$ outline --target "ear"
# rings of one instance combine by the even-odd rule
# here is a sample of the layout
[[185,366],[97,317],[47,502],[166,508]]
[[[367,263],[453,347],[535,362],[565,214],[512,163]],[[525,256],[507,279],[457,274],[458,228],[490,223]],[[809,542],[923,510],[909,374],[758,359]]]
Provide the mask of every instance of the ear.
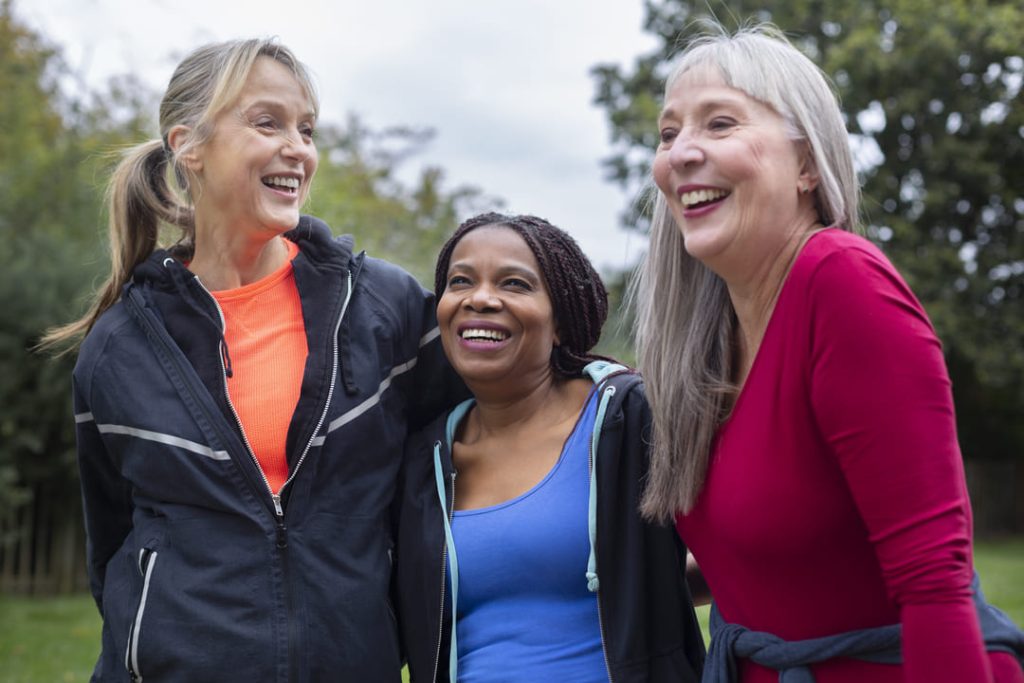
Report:
[[801,162],[800,171],[797,181],[797,189],[802,194],[808,194],[814,191],[819,181],[819,177],[815,163],[809,147],[805,142],[800,147]]
[[[176,125],[169,130],[167,137],[167,144],[174,153],[180,149],[187,143],[192,131],[188,126],[182,125]],[[202,169],[202,159],[200,153],[200,149],[196,147],[192,147],[189,151],[178,158],[187,170],[193,173],[199,173]]]

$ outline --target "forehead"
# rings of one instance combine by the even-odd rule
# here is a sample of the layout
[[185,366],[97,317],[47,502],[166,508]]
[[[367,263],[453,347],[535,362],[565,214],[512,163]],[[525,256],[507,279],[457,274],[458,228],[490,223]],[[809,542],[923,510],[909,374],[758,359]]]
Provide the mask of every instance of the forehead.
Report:
[[684,109],[705,106],[711,104],[750,108],[764,108],[763,104],[749,96],[741,90],[728,85],[718,69],[711,66],[696,66],[684,72],[671,81],[666,90],[665,104],[661,114],[662,118],[673,115]]
[[490,225],[474,229],[462,237],[453,250],[451,258],[451,264],[487,261],[493,264],[524,268],[540,273],[540,269],[537,260],[525,239],[514,230],[503,225]]
[[781,124],[782,117],[769,105],[728,84],[716,68],[709,66],[698,66],[683,72],[670,83],[665,95],[665,107],[657,120],[675,119],[693,112],[697,113],[722,106],[726,108],[742,112],[758,120],[770,119]]
[[254,100],[285,100],[298,103],[312,110],[313,103],[305,87],[290,69],[271,57],[260,56],[255,61],[238,96],[239,102],[243,105]]

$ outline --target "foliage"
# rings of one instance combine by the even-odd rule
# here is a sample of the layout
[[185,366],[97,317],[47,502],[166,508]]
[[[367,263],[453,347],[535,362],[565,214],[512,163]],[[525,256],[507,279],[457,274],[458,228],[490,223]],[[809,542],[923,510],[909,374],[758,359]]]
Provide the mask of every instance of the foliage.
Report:
[[592,70],[597,82],[596,103],[608,112],[615,152],[605,161],[609,176],[637,192],[639,199],[622,217],[626,224],[645,229],[644,209],[650,161],[657,142],[656,120],[670,56],[702,27],[695,21],[711,9],[728,29],[747,21],[773,21],[832,77],[842,101],[864,188],[864,211],[869,236],[882,245],[926,307],[945,346],[955,389],[960,432],[968,456],[1019,457],[1024,451],[1024,151],[1024,109],[1019,103],[1024,67],[1019,37],[1024,34],[1024,6],[1017,0],[950,0],[941,4],[917,0],[867,0],[857,3],[823,0],[689,2],[685,0],[646,0],[645,29],[659,39],[660,46],[627,68],[602,64]]
[[500,207],[500,200],[486,196],[474,187],[460,186],[450,191],[443,188],[444,171],[436,166],[427,166],[421,170],[412,187],[407,187],[399,175],[403,162],[423,149],[434,134],[430,130],[402,127],[374,131],[350,114],[345,125],[321,125],[318,131],[318,144],[321,160],[308,211],[326,220],[337,232],[354,235],[357,249],[365,249],[370,255],[386,258],[400,264],[416,276],[425,287],[432,288],[435,257],[441,245],[459,224],[460,217]]
[[0,297],[5,303],[0,312],[0,396],[3,402],[0,425],[0,514],[26,500],[33,483],[50,477],[70,482],[67,491],[74,496],[71,448],[69,361],[53,362],[27,353],[42,328],[68,318],[74,310],[69,304],[89,279],[90,251],[81,240],[95,225],[98,204],[84,179],[87,142],[67,129],[60,111],[62,103],[56,84],[61,67],[56,50],[14,20],[9,1],[0,5],[0,85],[5,95],[0,101],[0,229],[5,238],[0,241]]
[[[107,272],[103,186],[121,148],[156,136],[157,95],[129,74],[112,80],[102,90],[71,96],[59,84],[74,80],[56,47],[18,21],[11,0],[0,0],[0,183],[0,295],[0,313],[0,516],[25,502],[42,482],[64,501],[78,500],[70,396],[71,355],[54,359],[30,352],[43,330],[70,321],[83,312],[90,294]],[[354,232],[358,248],[407,266],[428,287],[432,283],[433,261],[441,242],[454,230],[460,216],[501,204],[472,187],[445,188],[443,170],[427,166],[409,187],[399,175],[403,161],[422,150],[431,138],[431,131],[400,128],[377,132],[352,117],[343,125],[322,124],[319,170],[308,211],[324,217],[338,232]]]

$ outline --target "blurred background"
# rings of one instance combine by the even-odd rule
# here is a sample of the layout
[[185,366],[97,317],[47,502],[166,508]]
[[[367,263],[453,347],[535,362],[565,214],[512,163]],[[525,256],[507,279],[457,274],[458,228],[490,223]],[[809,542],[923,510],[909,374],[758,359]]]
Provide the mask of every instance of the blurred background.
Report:
[[188,51],[209,41],[276,34],[313,69],[322,97],[319,170],[308,211],[356,238],[358,247],[404,266],[429,285],[437,248],[461,220],[484,209],[536,213],[571,232],[605,276],[616,303],[601,350],[631,361],[630,326],[618,306],[625,283],[644,250],[649,165],[658,137],[656,121],[669,58],[695,29],[694,20],[712,11],[727,26],[750,20],[773,20],[831,76],[842,100],[864,190],[868,234],[894,261],[928,311],[942,341],[954,387],[959,433],[975,513],[976,561],[990,600],[1024,623],[1024,106],[1024,1],[834,0],[739,1],[621,0],[600,6],[586,0],[400,3],[306,1],[231,3],[219,0],[0,0],[0,584],[0,681],[86,681],[99,646],[99,618],[87,591],[69,384],[73,356],[51,359],[30,351],[44,328],[76,318],[107,269],[103,184],[120,148],[156,136],[157,102],[175,65]]

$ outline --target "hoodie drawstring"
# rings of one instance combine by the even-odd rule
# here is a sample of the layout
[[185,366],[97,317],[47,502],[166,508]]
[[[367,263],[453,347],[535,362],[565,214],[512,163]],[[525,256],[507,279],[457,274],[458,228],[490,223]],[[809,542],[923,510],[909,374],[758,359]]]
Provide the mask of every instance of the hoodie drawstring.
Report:
[[588,528],[590,549],[586,574],[588,590],[594,594],[599,590],[599,578],[597,572],[596,551],[597,529],[597,456],[599,443],[605,415],[609,402],[616,392],[615,386],[609,386],[603,389],[593,429],[591,441],[591,463],[590,482],[588,502]]
[[444,522],[445,539],[450,569],[451,599],[452,607],[451,632],[449,654],[449,680],[454,683],[457,679],[458,654],[456,629],[458,588],[458,564],[454,541],[448,511],[448,503],[440,453],[441,441],[436,441],[434,445],[434,465],[436,485]]

